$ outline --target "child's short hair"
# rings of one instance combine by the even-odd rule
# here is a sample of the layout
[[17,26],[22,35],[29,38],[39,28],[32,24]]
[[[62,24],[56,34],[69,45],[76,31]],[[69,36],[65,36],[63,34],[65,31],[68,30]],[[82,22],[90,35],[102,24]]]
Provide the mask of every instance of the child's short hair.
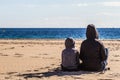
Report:
[[75,40],[74,42],[73,38],[67,38],[65,41],[65,47],[68,48],[74,48],[75,46]]

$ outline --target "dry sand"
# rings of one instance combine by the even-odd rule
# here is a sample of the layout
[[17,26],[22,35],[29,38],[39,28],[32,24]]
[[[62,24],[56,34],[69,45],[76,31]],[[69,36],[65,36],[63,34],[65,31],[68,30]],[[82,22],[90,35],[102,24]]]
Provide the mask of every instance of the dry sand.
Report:
[[[109,62],[108,66],[110,67],[110,70],[106,71],[103,75],[101,72],[89,72],[85,71],[69,72],[63,72],[58,69],[60,67],[61,59],[61,52],[64,48],[64,40],[45,40],[39,39],[41,40],[0,40],[0,80],[120,80],[120,41],[118,40],[106,40],[102,41],[104,44],[109,50],[109,57],[108,62]],[[75,40],[76,42],[76,48],[79,50],[82,40]]]

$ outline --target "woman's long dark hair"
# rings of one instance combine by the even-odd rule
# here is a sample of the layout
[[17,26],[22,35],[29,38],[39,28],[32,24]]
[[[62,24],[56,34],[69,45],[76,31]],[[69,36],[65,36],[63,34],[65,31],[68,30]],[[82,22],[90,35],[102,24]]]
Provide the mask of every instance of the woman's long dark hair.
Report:
[[90,23],[87,27],[86,34],[87,39],[98,39],[99,37],[98,33],[95,27],[95,25],[91,24]]

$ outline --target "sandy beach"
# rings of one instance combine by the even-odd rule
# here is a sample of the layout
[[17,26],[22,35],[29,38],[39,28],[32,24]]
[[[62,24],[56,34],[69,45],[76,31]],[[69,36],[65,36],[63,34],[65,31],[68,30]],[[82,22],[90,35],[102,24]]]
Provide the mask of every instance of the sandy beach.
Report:
[[[46,39],[30,40],[2,40],[1,38],[0,43],[0,80],[119,80],[120,78],[120,40],[103,40],[102,42],[104,43],[105,47],[109,49],[109,56],[108,63],[108,67],[110,67],[110,70],[106,71],[105,72],[104,74],[100,72],[90,72],[86,71],[68,72],[63,72],[59,70],[60,65],[61,61],[61,52],[64,48],[64,40],[56,40],[52,39],[44,40]],[[76,47],[79,51],[80,48],[80,45],[82,41],[83,40],[75,40],[76,42]]]

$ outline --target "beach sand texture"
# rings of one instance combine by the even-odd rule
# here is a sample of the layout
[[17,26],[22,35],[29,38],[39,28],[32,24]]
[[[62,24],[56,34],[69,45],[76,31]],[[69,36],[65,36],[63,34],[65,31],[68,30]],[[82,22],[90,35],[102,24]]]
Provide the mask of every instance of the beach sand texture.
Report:
[[[68,72],[63,72],[59,70],[60,65],[61,61],[61,53],[64,48],[64,40],[58,40],[50,39],[46,40],[42,39],[34,40],[2,40],[1,38],[0,43],[0,80],[120,80],[120,41],[118,40],[106,40],[102,41],[104,44],[109,50],[108,67],[110,67],[110,70],[106,71],[104,74],[100,72],[90,72],[86,71]],[[83,40],[75,40],[76,42],[76,47],[79,51],[80,48],[80,45],[82,41]]]

